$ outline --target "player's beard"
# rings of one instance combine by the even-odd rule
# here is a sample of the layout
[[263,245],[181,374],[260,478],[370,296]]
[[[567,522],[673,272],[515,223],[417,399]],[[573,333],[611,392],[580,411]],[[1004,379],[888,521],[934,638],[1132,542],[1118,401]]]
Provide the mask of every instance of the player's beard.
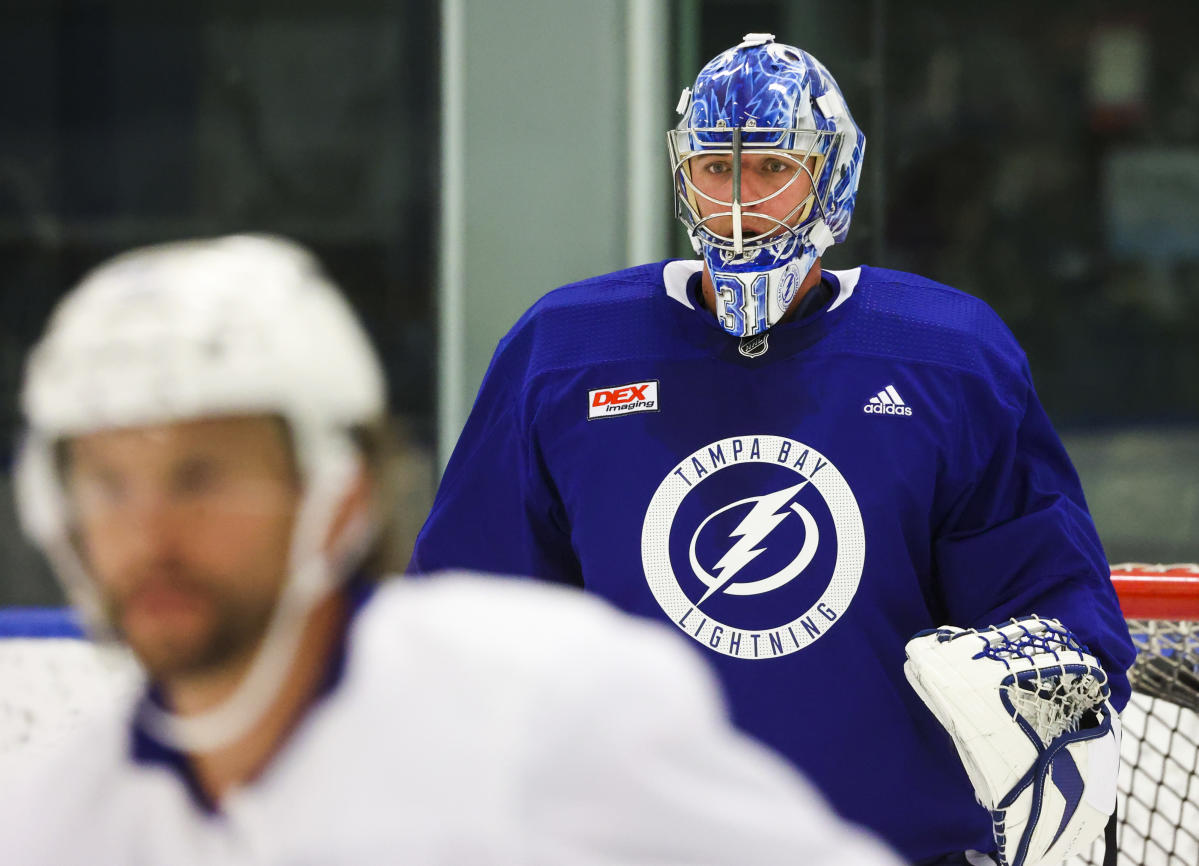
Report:
[[[227,582],[207,579],[178,564],[157,567],[153,573],[133,581],[131,590],[119,594],[111,593],[103,599],[109,623],[135,654],[151,678],[162,682],[228,671],[251,657],[267,628],[276,600],[276,592],[263,590],[256,594],[244,589],[256,584],[256,580],[247,580],[239,586],[243,591],[233,592],[224,587]],[[147,594],[163,592],[185,599],[190,610],[188,627],[177,631],[167,628],[165,623],[146,622],[153,617],[144,611]]]

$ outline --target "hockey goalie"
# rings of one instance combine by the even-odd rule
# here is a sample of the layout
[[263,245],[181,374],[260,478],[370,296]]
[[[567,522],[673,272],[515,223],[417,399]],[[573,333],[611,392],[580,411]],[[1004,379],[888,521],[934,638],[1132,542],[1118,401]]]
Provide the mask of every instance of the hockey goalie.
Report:
[[941,628],[921,633],[907,644],[905,672],[910,683],[951,737],[979,801],[991,813],[999,866],[1049,866],[1088,849],[1114,814],[1119,753],[1119,720],[1109,704],[1108,678],[1098,661],[1058,620],[1029,617],[986,629]]

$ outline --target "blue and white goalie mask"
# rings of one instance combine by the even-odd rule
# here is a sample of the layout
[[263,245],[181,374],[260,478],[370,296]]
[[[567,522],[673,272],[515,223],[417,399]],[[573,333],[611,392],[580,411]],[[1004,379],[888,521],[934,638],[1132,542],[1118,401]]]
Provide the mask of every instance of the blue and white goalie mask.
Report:
[[683,119],[668,135],[678,217],[687,228],[696,251],[702,254],[714,284],[717,321],[732,335],[742,337],[762,333],[782,319],[816,260],[834,243],[845,241],[853,212],[865,143],[833,78],[818,60],[798,48],[777,43],[771,34],[748,34],[743,42],[717,56],[700,71],[693,88],[684,90],[678,108]]

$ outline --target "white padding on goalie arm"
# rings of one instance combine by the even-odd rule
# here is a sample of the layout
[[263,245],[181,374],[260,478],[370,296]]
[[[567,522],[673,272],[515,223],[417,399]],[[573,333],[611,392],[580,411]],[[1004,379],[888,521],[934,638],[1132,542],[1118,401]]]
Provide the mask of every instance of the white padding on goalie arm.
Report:
[[1106,675],[1097,659],[1057,620],[1029,617],[986,629],[943,628],[919,634],[906,646],[905,676],[951,737],[981,804],[991,812],[1001,866],[1051,866],[1089,847],[1114,812],[1119,758],[1119,722],[1107,702],[1110,692]]

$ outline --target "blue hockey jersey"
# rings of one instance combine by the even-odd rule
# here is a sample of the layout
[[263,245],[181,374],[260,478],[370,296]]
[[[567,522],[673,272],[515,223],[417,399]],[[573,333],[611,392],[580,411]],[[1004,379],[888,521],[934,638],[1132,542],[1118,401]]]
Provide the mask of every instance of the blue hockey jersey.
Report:
[[950,740],[904,679],[904,645],[917,631],[942,625],[983,626],[1027,613],[1059,618],[1087,644],[1109,671],[1116,708],[1128,701],[1127,669],[1134,654],[1075,471],[1036,396],[1023,352],[991,308],[975,298],[916,276],[868,267],[823,274],[832,296],[821,310],[768,331],[765,351],[750,358],[698,303],[699,262],[677,261],[644,266],[563,287],[540,300],[500,343],[416,545],[413,572],[455,567],[529,575],[584,587],[629,612],[667,621],[712,662],[722,679],[736,724],[786,755],[820,787],[844,815],[874,829],[914,861],[969,849],[993,851],[989,816],[978,804]]

